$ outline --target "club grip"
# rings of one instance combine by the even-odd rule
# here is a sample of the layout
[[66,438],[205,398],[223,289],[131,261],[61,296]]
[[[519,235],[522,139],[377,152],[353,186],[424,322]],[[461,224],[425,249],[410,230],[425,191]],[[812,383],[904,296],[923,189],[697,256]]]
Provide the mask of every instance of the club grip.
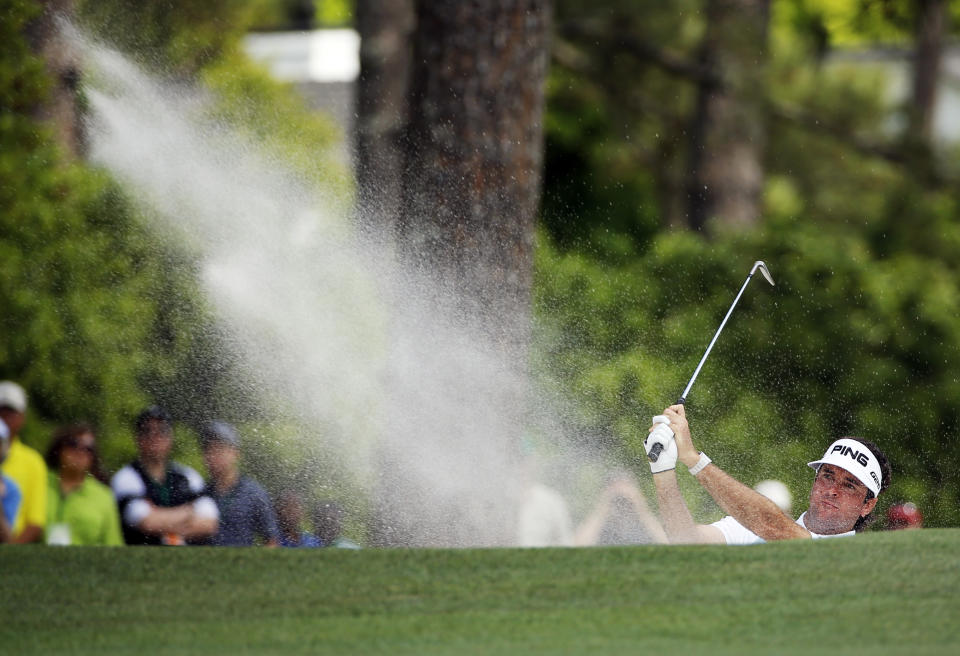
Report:
[[[648,458],[650,462],[657,462],[661,453],[662,453],[664,447],[661,443],[657,442],[651,448],[648,454]],[[666,416],[658,415],[653,418],[653,424],[669,424],[669,420]]]
[[[652,462],[657,462],[659,456],[663,449],[662,444],[658,443],[652,446],[649,454],[648,455],[648,459]],[[677,401],[676,404],[681,405],[685,404],[685,398],[681,396]]]
[[655,443],[651,448],[648,458],[651,462],[657,462],[659,456],[662,451],[663,447],[661,443]]

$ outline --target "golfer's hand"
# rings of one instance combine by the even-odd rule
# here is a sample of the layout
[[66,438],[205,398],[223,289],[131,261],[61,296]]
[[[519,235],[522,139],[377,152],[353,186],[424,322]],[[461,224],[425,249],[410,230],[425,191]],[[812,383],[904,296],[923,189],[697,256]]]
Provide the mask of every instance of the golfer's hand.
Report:
[[689,467],[695,465],[699,459],[699,452],[695,447],[692,441],[689,425],[685,416],[685,407],[681,404],[667,407],[662,414],[670,420],[669,426],[673,431],[678,453],[678,459]]
[[659,444],[661,449],[657,461],[649,463],[653,474],[675,469],[678,452],[673,433],[668,423],[668,419],[661,415],[654,418],[648,437],[644,441],[644,446],[648,457],[655,445]]

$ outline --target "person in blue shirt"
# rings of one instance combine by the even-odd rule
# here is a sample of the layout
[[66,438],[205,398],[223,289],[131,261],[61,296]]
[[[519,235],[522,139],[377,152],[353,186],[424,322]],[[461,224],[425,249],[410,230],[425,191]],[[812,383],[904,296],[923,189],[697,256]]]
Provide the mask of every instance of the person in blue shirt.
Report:
[[303,500],[300,494],[293,490],[287,490],[279,496],[276,507],[280,530],[280,546],[285,547],[316,548],[324,545],[317,536],[304,529],[304,517]]
[[218,421],[207,424],[200,433],[200,438],[204,461],[211,478],[207,486],[207,494],[216,502],[220,515],[219,529],[207,543],[216,546],[252,546],[260,544],[268,546],[279,546],[280,533],[272,504],[267,492],[252,478],[241,474],[239,467],[240,453],[240,436],[232,425]]
[[[19,487],[13,480],[0,472],[0,502],[2,502],[2,516],[0,516],[0,543],[10,542],[12,538],[12,531],[19,509],[22,497]],[[10,444],[10,432],[5,422],[0,419],[0,465],[5,460]]]

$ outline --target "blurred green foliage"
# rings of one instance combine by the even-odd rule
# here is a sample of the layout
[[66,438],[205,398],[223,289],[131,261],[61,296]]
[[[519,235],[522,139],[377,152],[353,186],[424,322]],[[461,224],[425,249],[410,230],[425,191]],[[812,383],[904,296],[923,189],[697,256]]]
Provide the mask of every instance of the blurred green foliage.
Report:
[[[170,326],[172,317],[189,324],[202,314],[198,303],[189,301],[190,284],[180,273],[176,255],[154,240],[138,225],[131,203],[110,179],[64,157],[49,131],[32,117],[35,107],[45,99],[49,84],[43,63],[30,53],[22,36],[23,25],[37,14],[33,3],[14,3],[0,27],[4,62],[17,62],[17,66],[0,66],[0,103],[4,109],[0,123],[0,208],[0,323],[3,327],[0,343],[0,371],[3,377],[18,380],[30,393],[31,417],[25,428],[24,441],[42,449],[54,424],[81,420],[93,422],[105,436],[126,436],[132,415],[154,395],[177,382],[188,359],[202,360],[203,338]],[[104,454],[110,463],[130,455],[133,444],[128,438],[105,441]]]
[[[104,173],[72,160],[60,150],[51,131],[35,118],[37,107],[46,100],[51,83],[44,64],[28,49],[24,28],[40,11],[39,2],[12,2],[0,27],[0,144],[0,296],[0,326],[0,377],[17,380],[29,391],[31,408],[23,439],[43,451],[54,425],[81,420],[92,422],[99,430],[104,461],[111,470],[134,454],[129,424],[147,402],[165,404],[188,428],[214,415],[238,422],[255,418],[257,409],[198,290],[193,255],[147,227],[137,203]],[[227,1],[207,4],[99,2],[78,2],[79,14],[107,41],[134,52],[153,69],[208,86],[217,118],[276,154],[282,151],[303,176],[329,190],[328,202],[345,206],[349,198],[345,172],[331,150],[339,136],[329,120],[308,111],[287,86],[277,83],[241,56],[238,43],[255,14],[248,3]],[[197,467],[201,463],[190,430],[182,430],[173,455]]]
[[[960,426],[960,195],[955,184],[933,184],[921,172],[933,167],[957,170],[950,150],[897,164],[863,144],[900,145],[889,127],[893,108],[883,95],[883,73],[823,61],[823,48],[884,43],[894,34],[909,47],[910,3],[799,0],[773,3],[766,95],[771,107],[790,107],[813,120],[795,120],[771,110],[768,122],[764,218],[756,228],[735,232],[715,225],[711,237],[663,225],[682,188],[694,84],[628,52],[616,38],[560,42],[549,82],[543,220],[537,255],[536,308],[543,330],[538,368],[558,378],[570,398],[580,400],[585,429],[612,433],[642,475],[645,469],[642,442],[651,417],[679,396],[755,259],[766,260],[778,285],[772,289],[759,279],[751,283],[690,394],[687,409],[697,444],[734,476],[751,485],[765,478],[778,478],[790,485],[798,512],[804,508],[813,472],[805,466],[835,438],[852,433],[877,441],[893,461],[893,486],[877,508],[880,514],[896,500],[915,500],[932,526],[960,523],[960,452],[955,446]],[[601,3],[560,0],[555,14],[559,30],[571,23],[631,35],[676,58],[694,59],[705,19],[700,1],[657,6],[610,0]],[[719,513],[695,484],[688,487],[704,521]]]

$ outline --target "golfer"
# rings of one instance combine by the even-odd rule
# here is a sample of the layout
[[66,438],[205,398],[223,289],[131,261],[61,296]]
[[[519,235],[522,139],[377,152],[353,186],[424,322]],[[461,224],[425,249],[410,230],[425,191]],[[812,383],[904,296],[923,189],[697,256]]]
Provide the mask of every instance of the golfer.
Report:
[[[656,418],[645,444],[648,454],[654,443],[662,443],[663,451],[651,467],[665,530],[672,543],[705,543],[752,544],[785,539],[853,536],[867,521],[877,502],[878,495],[889,486],[891,469],[887,458],[873,443],[859,438],[844,437],[833,442],[819,460],[807,464],[817,471],[809,497],[809,508],[795,520],[785,514],[770,500],[728,475],[694,447],[683,405],[673,405]],[[695,524],[677,485],[675,466],[678,458],[729,516],[709,525]]]

